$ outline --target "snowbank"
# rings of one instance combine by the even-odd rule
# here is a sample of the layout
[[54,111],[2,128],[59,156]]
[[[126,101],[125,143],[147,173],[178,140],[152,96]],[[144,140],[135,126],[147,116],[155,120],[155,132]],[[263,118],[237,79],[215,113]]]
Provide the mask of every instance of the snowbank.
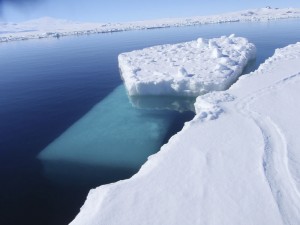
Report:
[[58,37],[70,35],[78,35],[98,33],[103,33],[124,31],[133,30],[148,29],[197,25],[206,24],[231,22],[252,21],[264,21],[280,19],[296,18],[300,18],[300,9],[286,8],[281,9],[267,7],[265,8],[248,10],[218,15],[183,18],[162,19],[147,21],[142,21],[122,23],[81,23],[70,21],[53,19],[48,17],[20,23],[0,23],[0,42],[45,38],[50,37]]
[[130,179],[107,185],[91,190],[84,205],[71,225],[124,224],[136,225],[145,224],[203,224],[208,225],[249,224],[300,224],[300,154],[299,150],[300,104],[298,97],[300,93],[300,43],[277,50],[274,56],[269,59],[255,72],[243,77],[226,92],[214,92],[197,98],[195,105],[197,114],[193,120],[185,125],[183,130],[171,138],[169,142],[161,148],[160,152],[150,157],[147,162],[136,175]]
[[171,45],[162,45],[120,54],[118,58],[119,66],[124,83],[129,95],[166,95],[197,96],[215,90],[224,90],[234,83],[245,67],[250,60],[255,58],[256,49],[254,45],[249,43],[247,39],[230,35],[229,37],[223,36],[219,38],[207,39],[200,38],[194,41]]

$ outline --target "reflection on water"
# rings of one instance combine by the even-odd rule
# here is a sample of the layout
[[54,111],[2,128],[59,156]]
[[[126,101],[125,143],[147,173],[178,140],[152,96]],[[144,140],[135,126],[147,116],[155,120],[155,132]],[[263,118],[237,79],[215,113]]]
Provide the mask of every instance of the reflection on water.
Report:
[[194,104],[195,102],[195,98],[191,97],[187,97],[165,96],[129,96],[130,103],[136,108],[140,109],[159,110],[171,110],[175,111],[182,112],[188,111],[195,112]]

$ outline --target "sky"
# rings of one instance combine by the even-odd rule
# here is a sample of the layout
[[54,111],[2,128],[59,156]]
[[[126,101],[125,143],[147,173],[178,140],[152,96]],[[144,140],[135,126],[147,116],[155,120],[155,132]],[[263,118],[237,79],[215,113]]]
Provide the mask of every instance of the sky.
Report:
[[57,18],[86,22],[119,22],[143,20],[163,18],[185,17],[215,14],[253,8],[259,8],[267,6],[276,7],[300,7],[300,0],[217,0],[143,0],[0,0],[0,21],[18,22],[47,16]]

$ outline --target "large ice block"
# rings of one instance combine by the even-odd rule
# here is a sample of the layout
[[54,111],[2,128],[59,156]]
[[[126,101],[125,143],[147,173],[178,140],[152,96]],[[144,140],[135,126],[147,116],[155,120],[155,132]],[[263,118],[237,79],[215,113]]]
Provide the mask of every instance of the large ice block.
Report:
[[129,95],[166,95],[189,96],[198,96],[211,91],[227,89],[241,75],[243,70],[249,61],[255,57],[256,49],[254,45],[244,38],[231,35],[227,37],[223,36],[219,38],[205,39],[200,38],[197,40],[183,43],[162,45],[120,54],[118,58],[121,75],[123,79]]

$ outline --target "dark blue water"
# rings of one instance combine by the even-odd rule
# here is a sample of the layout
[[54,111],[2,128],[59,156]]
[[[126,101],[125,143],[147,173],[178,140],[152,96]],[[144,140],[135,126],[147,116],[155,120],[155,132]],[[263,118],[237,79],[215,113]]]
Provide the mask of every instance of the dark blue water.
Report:
[[0,44],[0,195],[0,224],[32,224],[55,225],[66,224],[74,218],[84,201],[89,190],[102,184],[128,178],[137,172],[148,156],[158,151],[161,145],[182,128],[184,122],[191,119],[194,114],[190,111],[193,99],[172,99],[138,98],[128,99],[120,78],[117,62],[117,55],[123,52],[159,44],[174,43],[193,40],[199,37],[216,37],[233,33],[246,37],[257,46],[258,54],[257,60],[246,69],[249,71],[253,70],[268,57],[274,53],[274,49],[299,41],[300,33],[299,20],[284,20],[265,23],[237,23],[140,31],[51,39],[25,41]]

